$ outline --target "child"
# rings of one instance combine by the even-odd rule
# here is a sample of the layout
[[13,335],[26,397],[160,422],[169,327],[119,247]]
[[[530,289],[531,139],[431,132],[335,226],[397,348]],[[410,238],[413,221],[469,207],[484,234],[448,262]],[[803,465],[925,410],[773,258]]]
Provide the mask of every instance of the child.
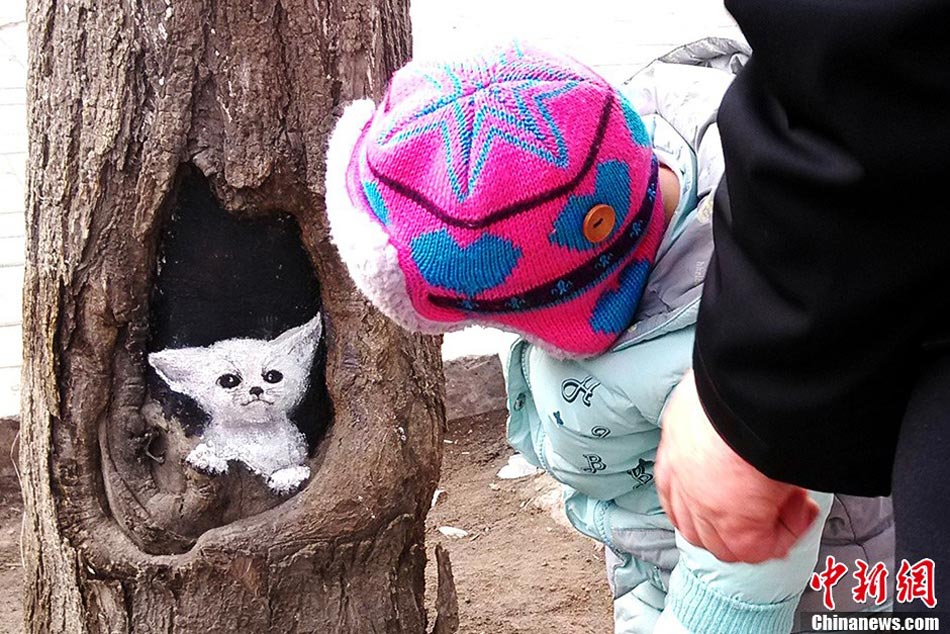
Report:
[[[643,117],[624,95],[588,69],[571,60],[513,46],[484,58],[440,65],[411,63],[396,73],[379,107],[366,100],[348,107],[331,138],[327,174],[327,211],[334,239],[355,283],[385,314],[415,332],[441,333],[478,322],[520,333],[507,365],[510,443],[564,484],[567,515],[578,529],[606,545],[617,632],[738,632],[785,634],[792,629],[795,609],[815,566],[824,520],[833,504],[838,511],[827,530],[867,549],[890,537],[880,501],[836,500],[829,494],[813,494],[823,514],[787,558],[756,565],[724,563],[677,537],[659,505],[652,474],[662,408],[673,387],[689,367],[701,284],[712,249],[709,195],[723,173],[714,120],[717,104],[731,77],[730,72],[676,64],[655,64],[628,88]],[[852,525],[843,503],[859,506],[866,525]],[[743,59],[724,49],[713,56],[727,66]]]

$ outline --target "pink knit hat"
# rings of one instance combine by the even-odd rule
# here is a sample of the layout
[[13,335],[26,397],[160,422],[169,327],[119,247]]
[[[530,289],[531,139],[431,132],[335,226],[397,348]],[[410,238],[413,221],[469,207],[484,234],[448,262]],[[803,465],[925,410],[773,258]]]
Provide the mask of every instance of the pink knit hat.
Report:
[[396,72],[379,108],[367,100],[349,105],[331,137],[327,172],[327,207],[333,238],[356,284],[384,313],[412,331],[438,333],[477,323],[514,331],[560,356],[592,356],[607,350],[632,321],[662,235],[664,222],[657,178],[658,167],[645,126],[624,97],[595,73],[575,61],[515,46],[480,59],[440,64],[411,63]]

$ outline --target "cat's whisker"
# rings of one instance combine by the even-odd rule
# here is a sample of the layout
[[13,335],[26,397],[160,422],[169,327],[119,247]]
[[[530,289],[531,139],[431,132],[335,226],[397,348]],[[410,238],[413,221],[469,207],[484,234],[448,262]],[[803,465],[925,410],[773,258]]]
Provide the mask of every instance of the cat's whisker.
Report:
[[267,405],[274,405],[275,400],[262,397],[257,397],[247,400],[239,400],[238,404],[245,407],[255,403],[263,403]]

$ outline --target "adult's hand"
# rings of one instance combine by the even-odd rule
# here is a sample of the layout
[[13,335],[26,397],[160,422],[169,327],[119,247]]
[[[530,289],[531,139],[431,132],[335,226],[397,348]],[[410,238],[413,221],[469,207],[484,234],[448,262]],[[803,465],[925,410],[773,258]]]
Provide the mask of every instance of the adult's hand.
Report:
[[691,370],[674,391],[662,417],[662,430],[655,470],[656,481],[662,505],[681,534],[691,543],[704,548],[723,561],[757,563],[770,559],[784,557],[799,537],[805,533],[819,512],[818,506],[802,488],[770,479],[745,461],[726,444],[706,417],[698,396]]

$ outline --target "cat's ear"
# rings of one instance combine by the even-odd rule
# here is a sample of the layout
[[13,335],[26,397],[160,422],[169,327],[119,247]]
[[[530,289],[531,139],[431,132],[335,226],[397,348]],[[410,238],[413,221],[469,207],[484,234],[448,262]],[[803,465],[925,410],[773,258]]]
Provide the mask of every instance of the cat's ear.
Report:
[[289,329],[271,342],[271,346],[281,358],[293,359],[298,365],[308,365],[312,362],[312,358],[315,353],[322,334],[322,325],[321,314],[317,313],[314,318],[302,325]]
[[148,354],[148,363],[153,367],[159,376],[174,391],[182,394],[193,395],[193,390],[188,387],[193,387],[200,383],[199,371],[202,367],[201,356],[201,349],[195,348],[184,348],[180,349],[168,349]]

